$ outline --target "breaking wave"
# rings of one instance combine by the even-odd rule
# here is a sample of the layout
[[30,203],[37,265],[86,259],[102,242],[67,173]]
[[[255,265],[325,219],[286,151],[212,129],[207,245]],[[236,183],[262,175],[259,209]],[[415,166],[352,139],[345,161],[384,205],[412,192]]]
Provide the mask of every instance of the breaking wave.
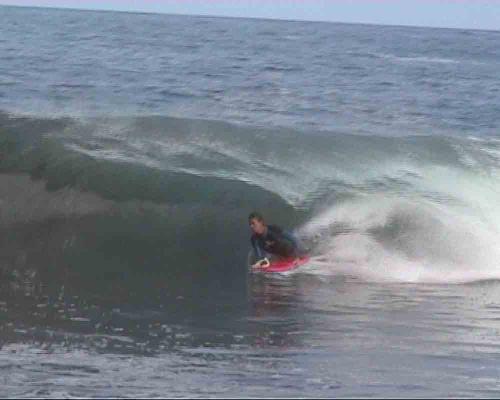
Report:
[[260,210],[273,222],[295,229],[312,250],[314,263],[303,272],[315,274],[342,274],[368,280],[386,280],[406,282],[463,282],[500,278],[500,201],[500,141],[495,138],[466,138],[434,136],[390,137],[350,135],[331,132],[300,132],[287,129],[265,129],[231,125],[223,122],[172,118],[156,116],[75,119],[69,118],[45,119],[5,114],[0,114],[0,191],[1,267],[7,273],[45,273],[57,280],[61,275],[104,279],[133,278],[145,273],[223,279],[240,276],[245,269],[248,248],[247,213],[255,209]]

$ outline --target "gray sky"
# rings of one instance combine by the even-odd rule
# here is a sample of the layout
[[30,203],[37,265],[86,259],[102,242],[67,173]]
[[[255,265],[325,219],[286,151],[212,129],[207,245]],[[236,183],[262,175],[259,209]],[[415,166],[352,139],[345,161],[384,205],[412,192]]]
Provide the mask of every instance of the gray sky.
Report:
[[500,30],[500,0],[120,0],[31,0],[0,0],[0,4],[31,6],[44,6],[113,10],[160,12],[182,14],[233,16],[310,20],[406,25],[467,28]]

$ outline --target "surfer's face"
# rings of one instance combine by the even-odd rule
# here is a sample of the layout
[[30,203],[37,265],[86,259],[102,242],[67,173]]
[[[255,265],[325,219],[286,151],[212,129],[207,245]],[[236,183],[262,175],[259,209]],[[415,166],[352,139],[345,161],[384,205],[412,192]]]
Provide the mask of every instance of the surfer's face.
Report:
[[262,235],[265,231],[266,226],[263,221],[256,219],[258,218],[254,218],[250,220],[249,224],[251,229],[255,234]]

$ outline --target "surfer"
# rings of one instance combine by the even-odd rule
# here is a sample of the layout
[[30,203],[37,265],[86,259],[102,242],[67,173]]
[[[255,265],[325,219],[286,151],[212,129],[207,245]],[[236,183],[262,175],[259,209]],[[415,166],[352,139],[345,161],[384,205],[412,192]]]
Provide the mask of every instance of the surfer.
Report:
[[249,225],[253,233],[251,240],[255,259],[258,261],[252,267],[264,267],[269,266],[269,262],[268,257],[272,256],[284,259],[298,258],[300,254],[299,246],[296,240],[292,235],[276,225],[267,225],[262,215],[256,212],[252,212],[248,217]]

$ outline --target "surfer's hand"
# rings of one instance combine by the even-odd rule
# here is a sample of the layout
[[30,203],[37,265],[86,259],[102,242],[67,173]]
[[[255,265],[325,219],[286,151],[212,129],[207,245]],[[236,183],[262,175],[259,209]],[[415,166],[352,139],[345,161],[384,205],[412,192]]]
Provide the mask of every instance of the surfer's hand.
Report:
[[251,266],[252,271],[253,270],[260,269],[260,262],[258,262],[254,264]]
[[270,266],[270,263],[268,259],[266,258],[263,259],[258,261],[254,264],[252,266],[253,269],[259,269],[266,268]]

